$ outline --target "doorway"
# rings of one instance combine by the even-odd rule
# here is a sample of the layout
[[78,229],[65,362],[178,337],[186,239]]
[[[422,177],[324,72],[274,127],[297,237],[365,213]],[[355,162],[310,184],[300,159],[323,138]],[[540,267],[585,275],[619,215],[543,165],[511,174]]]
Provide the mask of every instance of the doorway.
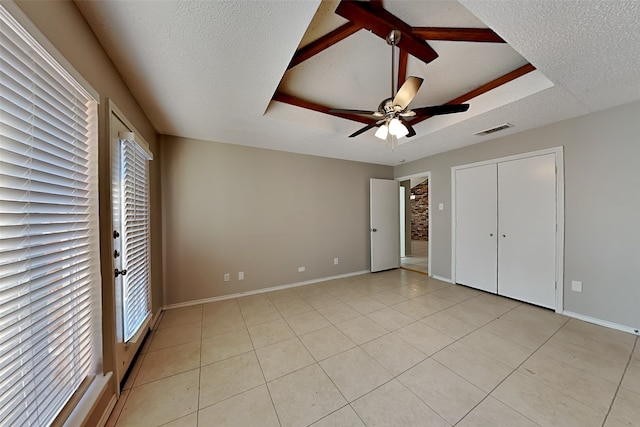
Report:
[[430,233],[431,229],[429,220],[430,208],[429,188],[430,184],[430,172],[398,178],[405,194],[400,200],[401,212],[405,212],[401,222],[405,226],[401,236],[404,252],[401,257],[401,268],[429,275],[430,267],[429,253],[430,249]]

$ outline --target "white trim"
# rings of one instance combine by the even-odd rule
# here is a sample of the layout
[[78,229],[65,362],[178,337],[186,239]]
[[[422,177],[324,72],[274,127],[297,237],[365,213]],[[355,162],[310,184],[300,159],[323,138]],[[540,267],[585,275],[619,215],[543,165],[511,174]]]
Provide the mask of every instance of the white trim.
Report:
[[148,313],[140,328],[138,328],[137,332],[129,340],[124,343],[125,347],[132,347],[138,345],[138,342],[141,338],[144,339],[149,329],[153,315],[152,313]]
[[456,283],[452,280],[453,279],[443,277],[441,276],[433,275],[428,276],[434,279],[449,283],[454,284]]
[[563,146],[556,146],[558,147],[553,147],[534,151],[521,153],[497,158],[481,161],[460,165],[456,166],[452,166],[452,169],[463,169],[480,166],[503,162],[516,160],[549,154],[555,154],[559,151],[563,151]]
[[12,0],[1,0],[0,6],[4,7],[9,13],[29,34],[32,38],[36,40],[53,59],[58,62],[71,77],[75,79],[90,96],[94,98],[97,103],[100,103],[100,94],[73,66],[48,39],[42,32],[30,19],[18,5]]
[[179,308],[187,307],[195,305],[220,301],[230,299],[280,290],[303,286],[316,283],[343,278],[365,274],[370,274],[370,270],[364,270],[355,272],[322,278],[282,285],[272,287],[237,293],[191,301],[181,303],[171,304],[163,306],[162,310],[169,310]]
[[555,310],[558,314],[563,312],[564,298],[564,219],[564,173],[563,146],[559,146],[550,148],[523,153],[451,167],[451,225],[452,229],[451,234],[451,272],[452,282],[456,283],[456,222],[455,209],[456,183],[455,174],[457,170],[480,166],[493,164],[550,154],[555,154],[556,174],[556,268],[555,274],[556,286],[556,305]]
[[456,283],[456,178],[455,180],[456,171],[458,167],[452,167],[451,170],[450,184],[451,186],[451,202],[450,200],[451,211],[451,270],[450,274],[452,283]]
[[[91,413],[101,396],[107,388],[112,376],[112,372],[109,372],[103,375],[97,375],[93,380],[70,415],[65,421],[63,425],[66,427],[72,427],[85,425],[88,417]],[[104,413],[102,418],[104,418]]]
[[556,251],[557,249],[556,258],[556,312],[559,313],[564,310],[564,230],[565,223],[564,200],[564,165],[563,146],[555,147],[556,175]]
[[109,418],[114,408],[117,403],[118,399],[115,394],[114,394],[110,400],[109,403],[105,409],[102,416],[98,422],[97,426],[100,427],[104,427],[108,421]]
[[[106,100],[108,116],[108,121],[107,125],[109,125],[108,131],[110,132],[110,126],[111,114],[115,115],[135,136],[135,142],[143,148],[147,153],[150,157],[150,160],[153,160],[153,154],[149,148],[149,144],[146,140],[142,135],[133,125],[126,117],[123,112],[119,109],[115,103],[111,98],[107,97]],[[111,134],[108,138],[111,139]],[[116,137],[120,138],[119,135]]]
[[431,191],[433,187],[431,179],[431,171],[426,171],[426,172],[409,175],[395,178],[398,182],[409,180],[413,178],[417,178],[426,177],[428,184],[428,211],[429,215],[428,230],[428,253],[427,260],[428,264],[427,269],[428,274],[430,274],[432,270],[432,227],[432,191]]
[[573,318],[605,327],[636,335],[640,336],[640,330],[638,329],[603,320],[580,314],[568,311],[563,311],[559,313],[572,318]]

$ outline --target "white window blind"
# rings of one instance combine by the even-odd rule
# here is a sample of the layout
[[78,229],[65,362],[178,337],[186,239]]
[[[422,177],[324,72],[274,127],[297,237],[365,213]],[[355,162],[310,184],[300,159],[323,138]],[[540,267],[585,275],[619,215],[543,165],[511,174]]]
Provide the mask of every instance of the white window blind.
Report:
[[10,426],[50,425],[82,383],[97,370],[101,353],[100,312],[100,280],[98,238],[97,161],[97,103],[18,23],[4,8],[0,6],[0,381],[0,424]]
[[134,140],[121,139],[121,210],[123,266],[127,272],[122,281],[124,341],[129,341],[138,331],[151,312],[150,271],[149,232],[149,200],[148,161],[152,159],[150,153]]

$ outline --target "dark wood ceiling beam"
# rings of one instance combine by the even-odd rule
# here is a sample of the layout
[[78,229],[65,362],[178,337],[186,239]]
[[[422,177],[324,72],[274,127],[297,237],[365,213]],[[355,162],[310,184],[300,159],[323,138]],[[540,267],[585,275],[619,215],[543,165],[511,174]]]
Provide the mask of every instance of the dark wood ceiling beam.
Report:
[[397,91],[405,81],[407,76],[406,77],[407,71],[408,54],[405,50],[400,50],[399,54],[399,58],[397,82]]
[[473,42],[500,43],[507,43],[491,29],[475,28],[455,28],[433,27],[414,27],[412,30],[413,35],[421,39],[428,40],[456,41]]
[[330,32],[316,40],[297,50],[288,66],[289,69],[310,58],[358,31],[363,27],[359,25],[349,22]]
[[401,33],[401,38],[397,45],[401,49],[428,64],[439,56],[425,41],[412,34],[412,27],[389,12],[385,9],[374,6],[367,2],[342,0],[335,12],[351,22],[369,30],[385,40],[392,30],[399,30]]
[[[505,84],[537,69],[533,65],[529,63],[512,71],[477,88],[458,97],[447,102],[445,105],[463,103],[467,101]],[[418,123],[433,116],[423,116],[410,121],[413,124]]]
[[308,101],[286,94],[280,92],[276,92],[273,97],[272,100],[289,104],[295,106],[330,115],[366,124],[370,124],[373,120],[356,115],[330,112],[330,107],[318,104]]

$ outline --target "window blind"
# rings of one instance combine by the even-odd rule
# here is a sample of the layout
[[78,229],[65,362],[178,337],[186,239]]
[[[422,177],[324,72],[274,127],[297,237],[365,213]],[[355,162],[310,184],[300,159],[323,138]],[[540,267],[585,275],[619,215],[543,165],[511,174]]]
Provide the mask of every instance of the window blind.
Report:
[[97,166],[97,101],[65,71],[18,23],[4,8],[0,6],[0,415],[1,425],[50,425],[84,380],[96,372],[100,350],[100,282],[98,236]]
[[121,139],[121,212],[123,259],[127,274],[123,276],[123,316],[124,338],[125,342],[129,341],[137,332],[151,312],[150,273],[149,230],[149,196],[148,163],[151,158],[150,154],[134,140]]

